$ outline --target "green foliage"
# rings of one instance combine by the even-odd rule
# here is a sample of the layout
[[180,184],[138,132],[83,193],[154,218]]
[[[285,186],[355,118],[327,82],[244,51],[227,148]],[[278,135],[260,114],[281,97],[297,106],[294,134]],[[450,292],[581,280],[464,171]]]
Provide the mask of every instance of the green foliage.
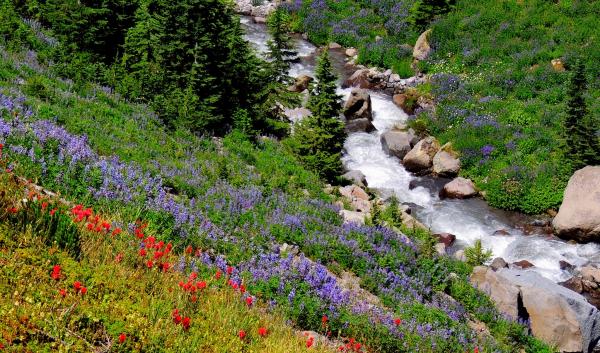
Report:
[[277,82],[284,83],[290,83],[290,78],[288,72],[292,61],[296,59],[297,53],[294,47],[294,43],[288,33],[289,31],[287,26],[286,13],[278,7],[269,15],[268,26],[271,37],[267,44],[269,49],[267,55],[271,60],[271,64],[273,72],[273,76]]
[[446,13],[450,11],[452,7],[456,2],[456,0],[417,0],[413,6],[412,11],[412,20],[415,26],[420,30],[425,30],[429,23],[437,17]]
[[341,153],[345,137],[344,126],[339,117],[341,106],[340,98],[336,91],[336,78],[332,71],[332,66],[326,49],[320,56],[316,73],[317,83],[312,91],[309,100],[308,107],[313,114],[295,125],[292,137],[288,141],[288,145],[299,157],[305,166],[328,180],[333,180],[341,173]]
[[472,266],[477,266],[482,265],[489,260],[490,260],[493,254],[491,250],[487,249],[487,250],[483,248],[482,244],[481,239],[477,239],[472,247],[465,248],[465,255],[467,259],[467,263]]

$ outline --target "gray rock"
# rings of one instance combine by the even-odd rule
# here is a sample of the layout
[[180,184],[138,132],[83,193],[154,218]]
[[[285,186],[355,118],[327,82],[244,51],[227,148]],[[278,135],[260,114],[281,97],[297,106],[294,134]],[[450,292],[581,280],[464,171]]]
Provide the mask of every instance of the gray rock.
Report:
[[353,57],[357,55],[358,54],[358,50],[354,48],[349,48],[345,50],[345,55],[349,57]]
[[433,30],[429,29],[424,32],[419,36],[413,49],[413,57],[418,60],[425,60],[429,56],[431,52],[431,48],[429,43],[428,38],[432,31]]
[[462,199],[473,197],[477,195],[478,193],[472,181],[461,177],[458,177],[453,180],[445,185],[444,186],[440,193],[441,197],[453,198]]
[[354,223],[362,225],[366,224],[365,223],[365,218],[366,214],[361,212],[345,210],[340,210],[340,215],[342,216],[344,224],[345,223]]
[[433,162],[433,158],[440,148],[439,142],[433,137],[426,137],[416,144],[411,151],[409,151],[403,159],[403,163],[406,169],[412,172],[421,172],[429,170],[432,166]]
[[356,184],[360,186],[368,186],[367,183],[366,176],[360,171],[356,170],[352,170],[342,175],[342,179],[343,178]]
[[434,247],[437,253],[437,254],[441,256],[446,255],[446,247],[444,243],[436,243]]
[[399,131],[391,130],[393,131],[388,131],[381,135],[380,139],[382,146],[383,150],[388,154],[402,159],[408,154],[414,145],[416,138],[414,131]]
[[500,257],[498,257],[494,259],[490,265],[490,269],[491,268],[495,271],[496,271],[503,268],[508,268],[508,265],[504,259]]
[[460,169],[460,161],[454,153],[441,149],[434,157],[433,160],[433,172],[438,175],[446,177],[450,177],[455,176],[459,173]]
[[553,282],[532,271],[527,271],[511,269],[501,269],[496,272],[485,267],[475,267],[470,281],[477,287],[489,295],[500,311],[512,318],[529,320],[533,335],[549,344],[554,345],[562,352],[592,352],[600,337],[600,313],[583,296]]
[[341,45],[335,42],[333,42],[329,44],[329,49],[341,49],[342,47]]
[[344,115],[347,120],[366,119],[372,122],[372,107],[371,100],[370,96],[368,92],[362,89],[352,89],[350,96],[344,107]]
[[564,239],[571,239],[581,242],[600,241],[600,166],[588,166],[575,172],[569,181],[564,193],[564,198],[557,215],[554,219],[552,224],[556,235]]
[[370,120],[365,118],[360,118],[362,119],[357,119],[351,120],[346,122],[345,129],[346,133],[361,132],[371,132],[375,130],[374,126]]

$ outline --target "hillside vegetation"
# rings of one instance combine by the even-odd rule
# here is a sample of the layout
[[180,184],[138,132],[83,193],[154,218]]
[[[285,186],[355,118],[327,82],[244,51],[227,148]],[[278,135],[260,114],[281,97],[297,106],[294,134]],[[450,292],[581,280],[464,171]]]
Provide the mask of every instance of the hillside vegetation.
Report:
[[[144,103],[83,76],[64,77],[64,64],[73,67],[74,60],[61,61],[54,51],[66,38],[32,20],[23,20],[8,1],[2,1],[0,61],[0,139],[2,154],[0,181],[0,239],[1,259],[0,343],[12,350],[102,349],[116,351],[295,351],[325,346],[308,344],[310,338],[296,336],[292,330],[310,330],[330,339],[336,349],[359,352],[552,352],[551,348],[532,338],[524,324],[505,320],[486,296],[469,285],[470,265],[432,254],[430,234],[405,230],[406,236],[376,221],[377,226],[344,224],[333,201],[337,198],[323,191],[324,184],[315,173],[305,169],[277,139],[249,136],[237,128],[217,139],[195,124],[178,123],[153,110],[155,94]],[[103,61],[78,47],[73,56],[97,66]],[[56,197],[25,190],[32,185],[22,178],[56,193]],[[48,9],[34,2],[26,2],[27,14]],[[341,276],[361,286],[350,289]],[[54,1],[45,3],[66,6],[73,3]],[[488,334],[475,329],[485,324]],[[195,2],[181,2],[198,9]],[[247,334],[240,339],[239,330]]]
[[[309,38],[318,43],[336,41],[343,45],[359,47],[359,62],[384,68],[392,68],[403,77],[411,76],[412,49],[406,44],[413,45],[419,33],[428,28],[433,29],[430,38],[433,54],[426,60],[418,63],[418,69],[431,77],[430,84],[418,88],[421,95],[433,97],[436,103],[436,113],[418,113],[411,125],[437,137],[444,143],[450,141],[461,154],[462,174],[475,180],[485,192],[486,198],[493,206],[530,213],[540,213],[559,206],[566,183],[573,171],[581,165],[571,150],[572,141],[564,122],[567,117],[567,102],[577,93],[581,94],[589,112],[581,123],[593,131],[585,138],[595,140],[596,148],[588,152],[597,156],[600,136],[600,65],[600,39],[598,35],[600,4],[596,1],[448,1],[423,0],[381,1],[357,1],[299,0],[286,5],[296,30],[308,32]],[[578,92],[569,91],[569,83],[575,74],[574,68],[579,61],[584,66],[583,75],[587,82]],[[597,158],[587,163],[599,163]]]

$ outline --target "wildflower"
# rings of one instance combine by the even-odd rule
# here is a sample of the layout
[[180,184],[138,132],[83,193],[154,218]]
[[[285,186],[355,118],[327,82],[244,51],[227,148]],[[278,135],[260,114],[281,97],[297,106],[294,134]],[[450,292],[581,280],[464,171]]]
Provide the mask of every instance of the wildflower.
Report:
[[92,223],[88,223],[86,226],[89,231],[90,229],[90,231],[94,229],[94,227]]
[[122,261],[123,257],[123,253],[118,253],[115,258],[115,263],[120,263]]
[[51,278],[55,280],[59,280],[60,278],[61,273],[61,269],[60,265],[54,265],[53,268],[52,275],[51,273]]
[[184,330],[188,330],[190,326],[190,321],[191,321],[189,317],[185,317],[182,321],[182,325],[184,329]]
[[57,211],[59,209],[55,208],[53,209],[49,211],[51,212],[49,212],[51,216],[55,216],[54,215]]
[[122,332],[119,336],[119,343],[122,344],[124,343],[126,339],[126,335],[123,333]]
[[400,318],[396,318],[395,320],[394,318],[394,323],[397,327],[398,326],[401,324],[402,320]]
[[122,231],[121,228],[115,228],[112,233],[113,237],[114,236],[121,234]]
[[238,334],[239,338],[243,340],[246,336],[246,332],[244,330],[240,330]]
[[164,254],[163,252],[159,251],[155,251],[153,256],[155,260],[157,260],[161,258]]
[[197,297],[196,295],[192,295],[190,299],[191,302],[195,303],[197,301]]
[[103,228],[107,231],[109,230],[111,226],[110,225],[109,223],[105,221],[106,222],[102,222],[102,226],[101,224],[102,228]]
[[265,327],[261,327],[258,329],[258,333],[261,337],[265,337],[267,334],[267,329]]
[[233,268],[232,266],[228,266],[226,270],[227,274],[230,275],[233,273]]
[[61,289],[60,288],[59,293],[63,298],[66,297],[67,292],[66,291],[65,289]]
[[221,277],[221,275],[222,275],[220,270],[217,270],[216,275],[215,273],[215,277],[218,281]]
[[163,262],[162,267],[163,272],[165,272],[169,270],[170,266],[170,264],[168,263],[164,263]]
[[325,315],[323,315],[322,318],[322,324],[325,325],[326,325],[328,321],[328,317]]
[[198,276],[196,272],[192,272],[189,277],[190,280],[195,280]]
[[42,202],[42,206],[41,204],[42,210],[45,210],[48,206],[48,202]]
[[80,292],[83,296],[84,295],[87,293],[87,288],[85,287],[81,287]]
[[241,284],[240,283],[239,289],[242,294],[246,292],[246,288],[245,285]]
[[186,247],[185,252],[185,253],[189,255],[190,254],[193,252],[193,249],[191,245],[190,245]]
[[306,347],[309,348],[312,346],[313,346],[314,342],[314,337],[312,336],[310,336],[308,340],[306,342]]
[[196,287],[200,290],[205,289],[207,287],[207,283],[205,281],[201,281],[196,283]]
[[479,349],[477,346],[475,347],[473,352],[475,353],[479,353]]
[[148,268],[152,268],[153,266],[153,262],[152,260],[148,260],[146,263],[146,265]]
[[77,281],[75,281],[73,285],[74,288],[76,292],[79,292],[81,290],[82,286],[81,282]]
[[253,298],[250,296],[245,299],[247,300],[245,300],[247,305],[250,306],[251,306],[253,302]]
[[143,248],[139,250],[139,254],[141,257],[145,257],[147,254],[146,250]]
[[18,211],[16,207],[10,207],[12,208],[8,208],[8,212],[11,213],[16,214]]

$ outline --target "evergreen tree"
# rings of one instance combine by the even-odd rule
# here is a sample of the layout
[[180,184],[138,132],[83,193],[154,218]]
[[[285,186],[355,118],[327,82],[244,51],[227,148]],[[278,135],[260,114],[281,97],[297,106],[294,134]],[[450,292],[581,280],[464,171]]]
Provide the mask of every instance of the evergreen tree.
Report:
[[340,159],[345,137],[344,126],[338,115],[341,109],[341,98],[336,92],[336,78],[332,71],[332,67],[326,48],[319,58],[316,74],[317,83],[309,99],[309,107],[313,114],[297,124],[294,128],[294,132],[289,144],[292,149],[300,158],[307,167],[315,171],[328,180],[332,180],[340,174],[342,165]]
[[456,0],[418,0],[413,6],[413,21],[416,28],[421,31],[424,30],[435,17],[449,12],[456,2]]
[[284,17],[286,13],[278,7],[271,15],[268,22],[269,32],[272,38],[268,42],[268,46],[269,50],[267,54],[268,58],[271,59],[274,78],[281,83],[289,83],[290,79],[288,73],[291,63],[296,59],[297,55],[292,39],[289,35],[287,25]]
[[595,165],[600,164],[600,142],[596,134],[597,128],[590,116],[584,96],[587,84],[584,65],[579,61],[574,66],[573,74],[571,78],[569,90],[569,100],[567,106],[567,116],[564,123],[564,128],[565,138],[569,155],[567,156],[571,163],[574,170],[579,169],[587,165]]

